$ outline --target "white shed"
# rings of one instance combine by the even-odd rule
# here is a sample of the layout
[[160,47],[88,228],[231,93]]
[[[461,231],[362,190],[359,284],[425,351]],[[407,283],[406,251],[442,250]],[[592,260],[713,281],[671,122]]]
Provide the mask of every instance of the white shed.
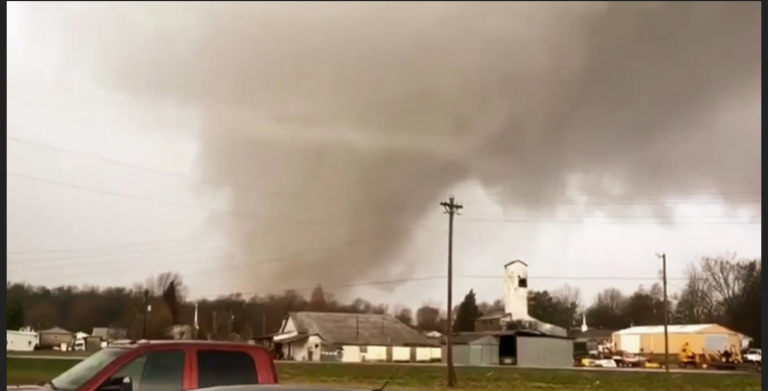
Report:
[[7,330],[7,351],[33,351],[38,346],[39,342],[38,334],[34,332]]

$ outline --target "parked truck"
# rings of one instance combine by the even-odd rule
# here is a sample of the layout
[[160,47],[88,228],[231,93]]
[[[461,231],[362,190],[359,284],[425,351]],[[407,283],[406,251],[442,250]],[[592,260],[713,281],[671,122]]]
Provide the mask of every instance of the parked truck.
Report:
[[135,383],[142,389],[172,389],[182,391],[222,386],[258,384],[276,384],[278,380],[273,360],[265,348],[255,345],[219,342],[181,340],[156,342],[143,341],[108,347],[95,353],[42,386],[8,386],[8,390],[33,391],[133,391]]

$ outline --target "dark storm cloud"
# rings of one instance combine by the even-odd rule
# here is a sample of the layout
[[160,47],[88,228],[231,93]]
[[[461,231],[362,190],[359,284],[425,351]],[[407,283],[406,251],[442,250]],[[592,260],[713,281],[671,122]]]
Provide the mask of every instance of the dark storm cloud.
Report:
[[[596,3],[238,3],[126,3],[30,5],[37,47],[47,44],[69,47],[63,65],[93,74],[99,85],[136,98],[177,104],[195,112],[200,118],[201,168],[205,175],[233,188],[230,205],[235,212],[260,214],[261,220],[231,223],[232,236],[247,239],[240,251],[254,261],[286,256],[286,261],[267,267],[233,271],[232,278],[272,287],[353,280],[392,274],[391,256],[408,236],[410,227],[457,183],[474,177],[500,195],[533,194],[544,208],[562,198],[569,176],[581,174],[585,196],[605,194],[604,180],[620,184],[626,195],[653,193],[672,197],[689,192],[729,193],[760,192],[760,116],[754,101],[760,99],[760,2]],[[736,113],[718,121],[720,111]]]

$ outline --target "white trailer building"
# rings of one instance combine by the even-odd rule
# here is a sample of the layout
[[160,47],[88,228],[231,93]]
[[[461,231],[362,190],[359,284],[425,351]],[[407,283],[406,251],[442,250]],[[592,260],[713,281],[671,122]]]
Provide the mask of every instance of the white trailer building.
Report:
[[39,345],[39,338],[37,333],[28,331],[23,331],[7,330],[7,351],[32,351]]

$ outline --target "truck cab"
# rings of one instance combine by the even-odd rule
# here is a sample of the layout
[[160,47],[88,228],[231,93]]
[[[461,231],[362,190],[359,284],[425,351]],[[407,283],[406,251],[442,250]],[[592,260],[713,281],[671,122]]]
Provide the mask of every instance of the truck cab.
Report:
[[233,343],[198,341],[171,341],[153,342],[145,341],[105,348],[87,358],[49,382],[45,387],[54,391],[184,391],[193,389],[232,385],[273,384],[278,383],[274,364],[268,351],[261,346]]
[[747,362],[751,362],[755,363],[757,362],[761,362],[761,349],[754,348],[750,348],[745,352],[744,357],[744,361]]

